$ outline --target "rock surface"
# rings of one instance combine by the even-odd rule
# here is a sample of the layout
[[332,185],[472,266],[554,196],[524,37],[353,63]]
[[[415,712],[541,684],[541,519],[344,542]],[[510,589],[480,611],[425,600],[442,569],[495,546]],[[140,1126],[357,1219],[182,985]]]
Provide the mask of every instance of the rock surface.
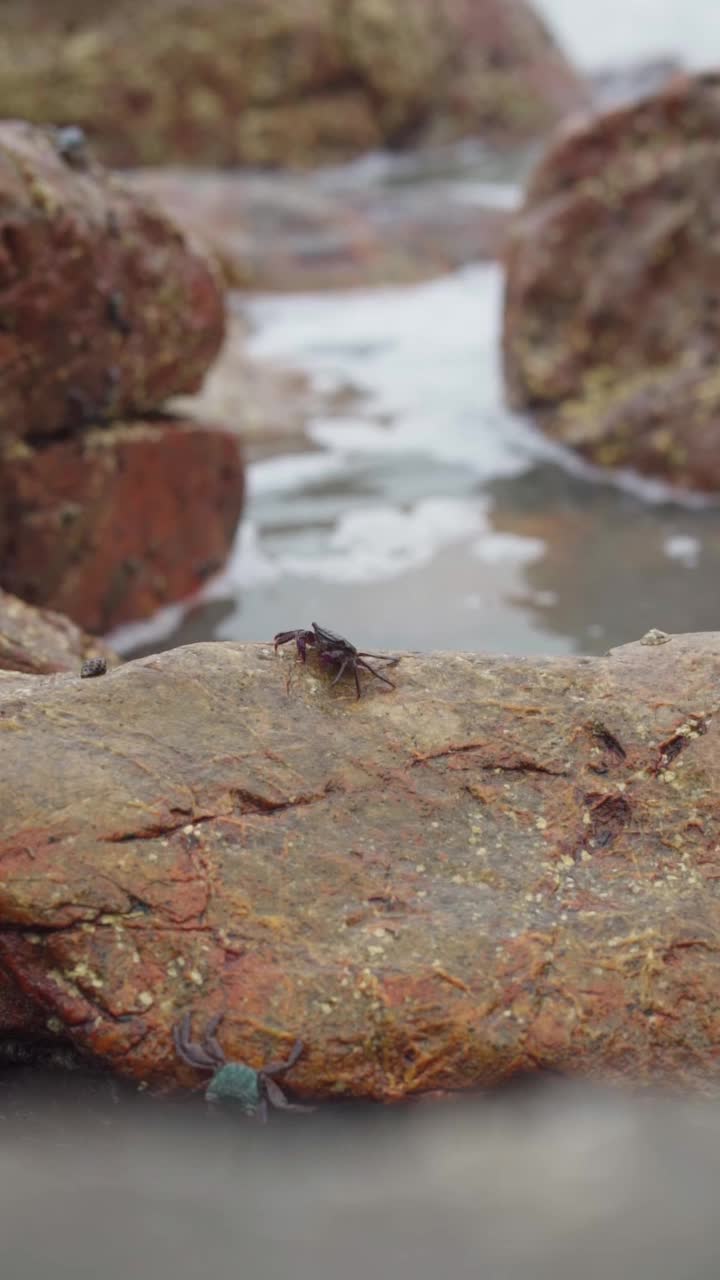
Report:
[[224,1012],[220,1036],[227,1055],[258,1065],[285,1052],[300,1034],[307,1046],[291,1078],[299,1096],[395,1099],[436,1090],[456,1090],[544,1070],[720,1092],[718,798],[720,635],[696,635],[630,645],[599,659],[513,660],[466,654],[402,657],[393,692],[367,676],[360,702],[350,681],[332,688],[316,667],[262,645],[204,644],[129,663],[95,682],[65,676],[0,678],[0,727],[11,749],[5,755],[6,798],[0,818],[0,963],[26,996],[83,1048],[129,1079],[161,1088],[201,1083],[172,1051],[171,1025],[188,1011],[199,1033],[208,1017]]
[[98,640],[84,633],[64,616],[51,611],[38,609],[0,589],[0,670],[16,671],[31,674],[47,674],[57,672],[78,672],[83,661],[89,658],[103,657],[111,667],[119,661],[108,647]]
[[122,622],[148,616],[159,607],[190,595],[221,567],[230,548],[243,505],[244,469],[237,435],[188,421],[157,417],[144,422],[118,423],[34,447],[26,441],[0,442],[0,561],[3,586],[28,601],[61,610],[90,631],[101,634]]
[[2,122],[0,134],[0,437],[44,437],[76,429],[90,422],[146,413],[172,395],[196,391],[222,343],[224,319],[222,290],[216,268],[154,204],[93,164],[73,143],[72,131],[41,130],[19,122]]
[[415,187],[407,182],[375,189],[368,183],[344,189],[327,178],[320,187],[312,175],[225,173],[149,169],[136,171],[125,178],[137,191],[151,195],[179,223],[205,242],[221,263],[228,286],[240,289],[289,291],[357,287],[424,280],[499,253],[508,217],[505,209],[483,205],[481,194],[469,199],[467,188],[453,189],[448,183]]
[[510,234],[504,341],[506,375],[513,406],[532,410],[546,432],[601,465],[631,467],[693,489],[720,489],[720,383],[717,372],[717,350],[720,339],[720,236],[716,194],[720,175],[720,75],[706,74],[678,79],[655,97],[601,116],[563,134],[548,151],[530,184],[525,204]]
[[87,0],[6,0],[3,9],[3,43],[0,49],[0,113],[34,120],[78,123],[92,132],[104,159],[113,166],[177,163],[223,166],[309,165],[333,161],[387,145],[396,147],[426,139],[478,134],[508,143],[538,136],[567,112],[587,100],[587,90],[525,0],[303,0],[161,0],[150,5],[139,0],[124,0],[111,6],[88,5]]

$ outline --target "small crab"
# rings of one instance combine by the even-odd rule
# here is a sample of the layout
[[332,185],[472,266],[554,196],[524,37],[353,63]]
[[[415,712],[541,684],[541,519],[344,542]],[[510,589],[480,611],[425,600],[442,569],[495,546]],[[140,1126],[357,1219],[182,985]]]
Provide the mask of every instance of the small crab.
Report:
[[362,667],[393,688],[397,687],[394,683],[364,660],[369,657],[385,661],[392,665],[396,665],[400,659],[359,651],[348,640],[313,622],[311,630],[300,629],[281,632],[275,635],[273,641],[275,650],[294,639],[300,659],[305,663],[307,646],[315,646],[321,664],[338,668],[333,684],[338,682],[346,670],[350,670],[354,676],[358,700],[362,694],[357,667]]
[[274,1078],[284,1074],[294,1066],[304,1049],[303,1041],[297,1040],[287,1060],[272,1063],[257,1070],[244,1063],[227,1061],[215,1034],[224,1015],[220,1013],[210,1020],[201,1044],[191,1041],[191,1016],[188,1012],[173,1028],[173,1038],[176,1050],[181,1059],[192,1067],[214,1073],[205,1091],[205,1097],[208,1102],[228,1102],[237,1104],[245,1115],[257,1117],[262,1124],[267,1121],[269,1104],[278,1109],[309,1112],[315,1108],[289,1102]]

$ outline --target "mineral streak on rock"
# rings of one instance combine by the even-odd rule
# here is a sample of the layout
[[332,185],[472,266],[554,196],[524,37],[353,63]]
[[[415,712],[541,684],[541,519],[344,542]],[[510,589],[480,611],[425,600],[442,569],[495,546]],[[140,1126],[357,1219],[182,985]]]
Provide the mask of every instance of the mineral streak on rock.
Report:
[[392,1099],[492,1084],[526,1071],[544,1070],[720,1092],[720,881],[717,711],[720,704],[720,635],[696,635],[658,646],[631,644],[603,658],[503,659],[474,654],[404,655],[394,692],[370,685],[358,703],[351,680],[332,688],[309,653],[307,667],[262,645],[204,644],[129,663],[92,685],[65,676],[0,679],[0,732],[12,713],[11,751],[4,754],[5,799],[0,816],[0,962],[27,999],[61,1024],[77,1049],[90,1051],[117,1073],[160,1089],[198,1084],[196,1075],[174,1053],[171,1026],[188,1011],[202,1026],[222,1011],[221,1039],[226,1057],[254,1065],[285,1056],[299,1035],[307,1047],[293,1074],[294,1096]]
[[115,665],[118,659],[102,642],[84,633],[64,616],[50,611],[36,608],[0,589],[0,670],[24,672],[34,674],[76,671],[80,662],[102,660],[108,665]]
[[716,490],[720,487],[718,344],[720,340],[720,239],[718,235],[717,191],[720,180],[720,77],[716,73],[678,78],[657,95],[589,120],[560,134],[540,163],[510,235],[504,334],[505,369],[512,405],[533,411],[546,432],[601,465],[631,467],[693,489]]
[[526,0],[282,0],[121,0],[110,6],[89,5],[86,0],[4,0],[0,62],[0,113],[39,121],[54,120],[83,126],[106,162],[116,167],[173,163],[221,166],[303,166],[334,162],[383,146],[400,147],[425,140],[476,135],[507,144],[537,137],[570,110],[587,101],[588,92]]
[[88,160],[82,167],[65,161],[56,131],[5,120],[0,129],[0,439],[48,437],[127,415],[141,416],[170,396],[197,390],[220,347],[224,329],[224,305],[219,275],[210,258],[195,248],[160,209]]
[[102,634],[122,622],[148,616],[159,607],[189,596],[223,565],[230,548],[243,505],[244,473],[240,444],[235,434],[184,420],[157,418],[144,422],[118,423],[34,448],[27,442],[0,443],[0,561],[3,585],[26,600],[59,609],[92,632]]

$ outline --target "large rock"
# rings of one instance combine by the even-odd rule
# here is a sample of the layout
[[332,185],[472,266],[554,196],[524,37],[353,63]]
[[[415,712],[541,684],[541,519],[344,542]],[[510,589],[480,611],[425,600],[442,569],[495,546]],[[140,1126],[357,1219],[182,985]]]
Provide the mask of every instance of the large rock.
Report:
[[232,542],[242,508],[244,488],[243,460],[237,435],[189,421],[157,417],[146,422],[118,423],[35,446],[26,441],[0,442],[0,584],[29,602],[61,610],[86,629],[100,634],[122,622],[148,616],[153,610],[191,594],[222,566]]
[[213,1014],[224,1013],[220,1036],[227,1055],[257,1064],[285,1052],[299,1035],[307,1045],[291,1079],[299,1095],[393,1099],[435,1090],[457,1090],[543,1069],[719,1092],[720,905],[717,686],[720,676],[720,635],[664,637],[658,633],[600,659],[510,660],[469,654],[402,657],[393,691],[366,675],[360,702],[350,680],[332,688],[311,654],[307,667],[265,645],[202,644],[126,664],[95,682],[65,676],[0,678],[0,722],[13,746],[4,758],[5,795],[0,818],[0,958],[12,980],[75,1043],[127,1078],[161,1088],[201,1082],[174,1054],[170,1028],[187,1011],[198,1033]]
[[599,117],[561,135],[540,163],[510,237],[504,343],[506,372],[512,405],[532,410],[547,433],[604,466],[630,466],[694,489],[720,489],[720,381],[717,374],[717,351],[720,338],[720,247],[717,194],[720,177],[720,75],[709,74],[679,79],[655,97]]
[[55,612],[35,608],[0,589],[0,670],[18,671],[30,674],[45,674],[67,671],[78,672],[83,660],[103,657],[110,666],[119,661],[109,648],[100,641],[84,633],[67,618]]
[[333,161],[385,145],[398,146],[428,138],[478,134],[504,142],[534,138],[588,97],[585,88],[525,0],[314,0],[130,0],[100,7],[83,0],[5,0],[0,58],[0,113],[41,121],[73,122],[88,128],[109,164],[304,165]]
[[69,431],[89,422],[143,414],[161,404],[168,396],[197,390],[221,345],[224,324],[223,295],[216,268],[154,204],[89,162],[73,131],[40,130],[21,123],[0,123],[0,366],[3,370],[0,403],[0,436],[41,437]]

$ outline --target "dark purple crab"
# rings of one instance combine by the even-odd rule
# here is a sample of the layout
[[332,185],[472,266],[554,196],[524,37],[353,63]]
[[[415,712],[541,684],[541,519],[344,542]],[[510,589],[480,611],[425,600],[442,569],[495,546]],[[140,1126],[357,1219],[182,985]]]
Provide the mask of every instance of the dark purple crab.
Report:
[[294,1066],[304,1049],[303,1041],[297,1040],[287,1060],[275,1062],[257,1070],[244,1063],[228,1063],[215,1034],[224,1014],[220,1013],[209,1021],[202,1043],[191,1041],[191,1016],[188,1012],[173,1028],[173,1038],[176,1050],[183,1061],[196,1069],[210,1071],[214,1073],[205,1091],[205,1099],[210,1102],[228,1102],[237,1104],[245,1115],[257,1117],[262,1124],[267,1121],[269,1104],[278,1109],[310,1112],[315,1108],[290,1103],[276,1082],[275,1077],[286,1073]]
[[358,672],[359,667],[366,669],[379,679],[394,689],[396,684],[364,660],[369,657],[381,660],[395,666],[401,659],[359,651],[348,640],[313,622],[311,630],[300,629],[281,632],[275,635],[273,641],[275,650],[294,639],[301,661],[306,662],[307,645],[315,647],[321,664],[338,669],[332,684],[336,684],[348,669],[354,676],[358,700],[362,694]]

